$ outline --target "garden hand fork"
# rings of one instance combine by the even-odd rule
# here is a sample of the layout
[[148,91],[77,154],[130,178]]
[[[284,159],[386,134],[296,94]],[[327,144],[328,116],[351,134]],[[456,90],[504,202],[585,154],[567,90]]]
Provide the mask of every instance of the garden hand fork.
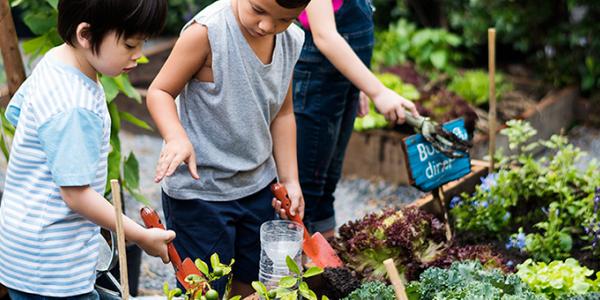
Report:
[[414,127],[417,132],[423,135],[426,141],[432,144],[433,147],[445,155],[450,158],[457,158],[464,157],[469,149],[473,146],[471,142],[460,138],[458,136],[444,128],[436,122],[428,118],[421,116],[416,117],[410,113],[405,113],[405,117],[406,123]]

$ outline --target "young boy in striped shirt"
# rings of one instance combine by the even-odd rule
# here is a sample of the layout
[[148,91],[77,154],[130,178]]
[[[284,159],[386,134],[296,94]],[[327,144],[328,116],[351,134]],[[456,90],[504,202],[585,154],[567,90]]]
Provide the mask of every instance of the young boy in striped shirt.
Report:
[[[112,77],[135,68],[145,39],[158,33],[164,24],[167,0],[61,0],[58,5],[58,31],[65,43],[49,51],[13,97],[7,109],[6,117],[16,128],[7,171],[5,187],[0,209],[0,283],[8,287],[11,299],[48,299],[68,297],[72,299],[99,299],[98,294],[93,290],[98,253],[100,226],[112,230],[115,226],[115,216],[113,208],[103,195],[106,182],[111,122],[102,88],[98,81],[97,72]],[[134,242],[151,255],[160,256],[165,263],[169,261],[166,244],[175,237],[175,232],[156,229],[147,229],[125,217],[124,226],[127,239]]]

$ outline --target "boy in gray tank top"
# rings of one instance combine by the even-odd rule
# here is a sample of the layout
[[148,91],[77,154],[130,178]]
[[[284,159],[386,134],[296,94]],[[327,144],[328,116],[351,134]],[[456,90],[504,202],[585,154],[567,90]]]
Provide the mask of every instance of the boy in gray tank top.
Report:
[[[200,258],[207,261],[212,253],[217,252],[224,263],[235,257],[234,278],[231,294],[249,295],[252,291],[250,281],[257,280],[260,249],[259,230],[261,224],[274,218],[275,214],[271,203],[273,197],[268,186],[277,178],[287,189],[292,202],[292,212],[303,216],[304,204],[298,178],[296,151],[296,130],[292,102],[291,80],[294,66],[300,54],[304,39],[304,32],[292,23],[310,0],[220,0],[200,12],[184,28],[170,56],[150,87],[147,99],[148,108],[165,142],[157,167],[155,181],[162,181],[164,211],[168,227],[178,234],[174,244],[182,257]],[[212,287],[222,293],[226,282],[219,282]],[[178,96],[178,107],[174,104]]]

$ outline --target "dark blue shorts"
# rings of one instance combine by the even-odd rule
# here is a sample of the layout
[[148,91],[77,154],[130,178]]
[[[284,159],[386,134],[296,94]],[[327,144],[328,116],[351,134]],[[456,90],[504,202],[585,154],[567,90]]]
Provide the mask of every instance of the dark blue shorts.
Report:
[[[268,185],[258,192],[238,200],[230,201],[207,201],[199,199],[183,200],[172,198],[162,191],[162,202],[167,228],[175,231],[177,236],[173,243],[182,259],[188,257],[194,260],[199,257],[210,265],[210,256],[214,253],[218,253],[222,263],[229,263],[231,259],[235,257],[235,263],[232,271],[236,280],[249,284],[258,279],[260,252],[260,226],[265,222],[275,219],[275,213],[271,203],[273,196]],[[225,278],[211,285],[222,296],[227,282]]]

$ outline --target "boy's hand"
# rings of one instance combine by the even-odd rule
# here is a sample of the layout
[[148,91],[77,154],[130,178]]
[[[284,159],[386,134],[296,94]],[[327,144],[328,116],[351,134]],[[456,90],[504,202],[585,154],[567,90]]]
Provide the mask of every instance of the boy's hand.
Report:
[[[304,210],[305,204],[299,182],[289,183],[282,183],[287,191],[291,201],[290,213],[293,215],[299,215],[302,220],[304,217]],[[288,219],[285,210],[281,208],[281,202],[275,198],[272,199],[272,205],[279,214],[282,219]]]
[[369,98],[365,93],[361,91],[359,95],[359,104],[357,114],[359,117],[363,117],[367,115],[369,112]]
[[155,182],[159,182],[166,176],[171,176],[179,165],[182,163],[187,163],[189,171],[194,180],[200,178],[197,172],[197,167],[195,153],[193,146],[187,138],[182,138],[180,139],[174,139],[166,142],[161,152],[159,160],[156,169]]
[[400,124],[404,123],[405,119],[405,110],[407,110],[415,116],[419,115],[415,105],[410,101],[399,95],[390,89],[385,87],[382,91],[372,97],[372,98],[377,109],[381,114],[383,114],[388,121],[393,124]]
[[171,230],[166,230],[155,228],[151,228],[149,229],[145,229],[143,236],[137,243],[140,248],[150,255],[156,257],[160,257],[165,264],[170,262],[169,255],[168,257],[167,243],[171,242],[175,237],[175,232]]

